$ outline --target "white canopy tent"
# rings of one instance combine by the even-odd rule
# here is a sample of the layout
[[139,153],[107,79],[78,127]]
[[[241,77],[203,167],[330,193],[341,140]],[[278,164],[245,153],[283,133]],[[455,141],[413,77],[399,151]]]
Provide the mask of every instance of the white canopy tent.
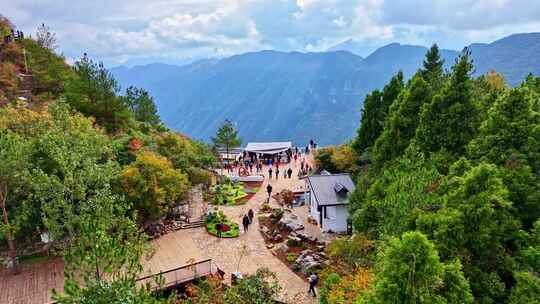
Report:
[[249,152],[263,154],[277,154],[288,150],[292,148],[292,142],[249,142],[244,150],[244,151]]

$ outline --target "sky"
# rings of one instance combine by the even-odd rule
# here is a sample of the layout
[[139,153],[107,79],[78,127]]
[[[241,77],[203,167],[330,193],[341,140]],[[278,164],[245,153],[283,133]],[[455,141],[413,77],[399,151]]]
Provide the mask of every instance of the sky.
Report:
[[221,57],[266,49],[286,51],[324,51],[341,42],[352,39],[360,56],[365,56],[377,48],[392,42],[430,46],[435,43],[444,48],[459,50],[473,42],[490,42],[513,33],[540,32],[540,0],[255,0],[14,0],[0,0],[0,12],[27,34],[33,34],[40,23],[46,23],[57,36],[60,51],[70,61],[80,58],[85,52],[95,59],[102,61],[108,66],[145,64],[155,62],[180,64],[202,58]]

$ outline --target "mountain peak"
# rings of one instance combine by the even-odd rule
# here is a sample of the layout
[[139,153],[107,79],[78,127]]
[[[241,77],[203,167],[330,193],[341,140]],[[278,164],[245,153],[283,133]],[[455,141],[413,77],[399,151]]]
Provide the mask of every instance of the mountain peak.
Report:
[[[346,50],[340,49],[324,52],[286,52],[274,50],[265,50],[236,55],[231,57],[198,62],[178,68],[170,72],[153,69],[130,71],[117,76],[123,86],[134,84],[145,88],[155,96],[160,113],[168,126],[198,138],[207,139],[214,134],[220,122],[228,118],[239,124],[240,135],[247,141],[288,140],[301,144],[312,137],[317,138],[321,145],[339,143],[352,136],[360,118],[360,112],[365,95],[374,89],[382,88],[393,75],[401,70],[407,79],[420,68],[427,52],[427,47],[395,43],[390,43],[376,50],[364,59]],[[516,85],[530,72],[540,75],[540,57],[536,56],[540,51],[540,33],[510,36],[486,45],[473,44],[472,56],[475,64],[477,76],[494,69],[505,76],[509,84]],[[460,52],[442,49],[441,53],[447,70]],[[517,51],[513,45],[520,45]]]

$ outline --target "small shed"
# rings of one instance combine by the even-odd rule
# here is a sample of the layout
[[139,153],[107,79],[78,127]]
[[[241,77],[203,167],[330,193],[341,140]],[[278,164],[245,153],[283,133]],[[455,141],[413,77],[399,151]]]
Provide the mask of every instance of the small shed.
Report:
[[347,232],[347,224],[349,216],[348,210],[348,206],[350,194],[355,188],[354,182],[349,174],[325,174],[323,175],[316,175],[308,176],[306,180],[308,192],[307,200],[307,204],[309,208],[310,215],[315,219],[320,227],[322,231]]

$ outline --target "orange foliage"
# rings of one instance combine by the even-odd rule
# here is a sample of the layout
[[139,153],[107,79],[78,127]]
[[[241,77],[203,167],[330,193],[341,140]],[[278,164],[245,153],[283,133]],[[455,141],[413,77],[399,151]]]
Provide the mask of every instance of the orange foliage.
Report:
[[327,302],[330,304],[350,304],[354,303],[358,296],[359,296],[368,290],[372,281],[372,275],[367,268],[358,268],[354,273],[342,277],[341,279],[330,291],[327,298]]
[[39,111],[35,111],[23,106],[19,107],[10,105],[4,108],[0,108],[0,129],[8,129],[23,136],[35,136],[49,127],[53,125],[52,117],[49,112],[45,110]]
[[16,43],[8,43],[2,50],[2,58],[4,62],[10,62],[16,65],[23,70],[24,66],[24,59],[21,47]]
[[128,146],[128,148],[131,152],[135,152],[141,149],[143,145],[142,141],[137,138],[133,138],[129,141]]
[[2,91],[4,96],[9,100],[14,99],[17,95],[19,88],[19,76],[18,78],[19,71],[16,65],[12,63],[8,62],[0,63],[0,91]]

